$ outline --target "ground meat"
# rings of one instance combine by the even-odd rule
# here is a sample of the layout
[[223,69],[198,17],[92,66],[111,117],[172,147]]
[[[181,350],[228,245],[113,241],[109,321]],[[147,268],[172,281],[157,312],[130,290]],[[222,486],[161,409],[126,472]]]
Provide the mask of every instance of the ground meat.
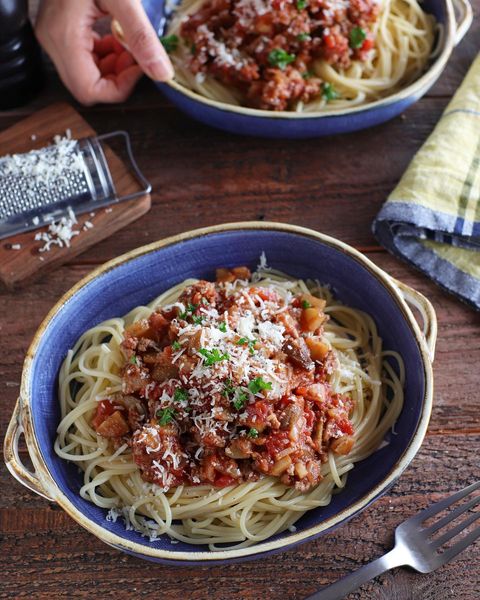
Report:
[[373,0],[349,0],[340,3],[335,0],[209,0],[181,24],[181,36],[190,49],[191,54],[189,66],[193,73],[207,73],[227,85],[235,88],[243,97],[245,103],[256,108],[279,111],[294,109],[298,102],[306,102],[324,92],[323,83],[312,71],[314,59],[322,59],[337,67],[348,67],[352,60],[365,60],[374,43],[372,25],[378,17],[378,4]]
[[[128,443],[144,480],[159,485],[165,490],[183,484],[191,485],[206,484],[221,487],[244,481],[253,481],[261,474],[277,477],[285,484],[305,492],[321,480],[321,465],[330,451],[347,455],[354,445],[353,428],[350,418],[354,403],[349,396],[333,393],[327,379],[336,364],[329,349],[324,352],[321,329],[315,326],[315,336],[304,328],[305,320],[324,322],[325,301],[310,295],[300,294],[286,300],[272,288],[256,285],[246,266],[217,270],[217,282],[199,281],[185,289],[177,302],[128,327],[122,344],[125,356],[122,374],[122,391],[100,401],[91,419],[91,426],[115,447]],[[311,349],[305,340],[315,340]]]

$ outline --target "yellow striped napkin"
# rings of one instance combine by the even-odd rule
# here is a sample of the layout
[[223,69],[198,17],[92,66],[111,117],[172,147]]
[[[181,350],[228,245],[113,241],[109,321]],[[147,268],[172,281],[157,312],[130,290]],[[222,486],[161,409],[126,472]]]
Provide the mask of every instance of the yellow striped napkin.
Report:
[[440,285],[480,310],[480,54],[472,65],[465,79],[446,109],[433,132],[415,156],[398,184],[377,216],[373,224],[373,231],[380,243],[393,253],[405,259],[423,271]]

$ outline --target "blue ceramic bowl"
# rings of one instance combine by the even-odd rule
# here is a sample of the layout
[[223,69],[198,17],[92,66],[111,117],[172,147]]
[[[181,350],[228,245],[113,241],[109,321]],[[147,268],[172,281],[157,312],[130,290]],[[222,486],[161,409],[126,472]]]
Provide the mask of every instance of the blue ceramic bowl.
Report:
[[[397,93],[366,105],[339,110],[331,110],[314,113],[275,112],[234,106],[205,98],[174,81],[167,83],[156,83],[158,87],[171,102],[190,116],[209,125],[234,133],[273,138],[306,138],[343,133],[367,128],[389,120],[401,113],[425,94],[441,74],[454,47],[460,40],[468,29],[472,18],[471,8],[467,0],[424,0],[423,5],[425,11],[434,15],[438,23],[442,25],[444,34],[441,40],[441,47],[437,56],[423,76]],[[163,35],[169,15],[166,11],[166,6],[171,7],[173,3],[163,0],[143,0],[143,4],[150,20],[159,35]],[[461,15],[458,25],[455,20],[453,3],[458,7]]]
[[[220,562],[263,556],[314,538],[351,518],[386,491],[411,461],[421,444],[429,420],[432,397],[432,379],[431,358],[436,334],[435,315],[429,302],[416,292],[395,281],[355,250],[333,239],[307,229],[274,223],[241,223],[198,230],[140,248],[111,261],[84,278],[55,305],[39,328],[25,360],[20,397],[6,437],[5,460],[12,474],[26,486],[61,506],[79,523],[108,544],[137,556],[155,561],[186,564]],[[135,531],[127,531],[120,519],[115,523],[106,520],[106,511],[80,498],[81,476],[76,466],[58,458],[53,449],[60,414],[57,393],[58,372],[68,350],[85,330],[106,319],[125,314],[134,307],[148,302],[168,288],[189,277],[213,278],[216,266],[256,265],[263,250],[270,265],[298,278],[314,278],[331,285],[335,296],[346,304],[366,311],[374,317],[386,348],[401,353],[406,366],[405,405],[387,445],[358,464],[349,475],[346,489],[334,497],[328,506],[307,512],[297,523],[295,533],[285,532],[249,548],[211,552],[204,547],[181,543],[173,545],[166,536],[151,543]],[[31,472],[21,465],[17,451],[18,438],[23,429],[35,471]],[[405,299],[422,308],[427,323],[426,336],[420,330]]]

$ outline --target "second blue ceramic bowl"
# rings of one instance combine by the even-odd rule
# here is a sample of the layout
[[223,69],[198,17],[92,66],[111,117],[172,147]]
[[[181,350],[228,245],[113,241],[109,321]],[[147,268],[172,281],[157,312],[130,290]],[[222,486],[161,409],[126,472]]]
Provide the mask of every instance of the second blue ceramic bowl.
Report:
[[[274,223],[240,223],[197,230],[140,248],[109,262],[83,279],[57,302],[37,331],[24,363],[20,396],[6,436],[5,459],[9,470],[21,483],[64,508],[69,515],[89,531],[110,545],[141,558],[176,564],[214,563],[260,557],[312,539],[345,522],[382,495],[401,474],[419,449],[429,420],[432,398],[432,374],[431,361],[436,333],[435,315],[429,302],[418,293],[395,281],[354,249],[336,240],[307,229]],[[296,523],[296,533],[284,532],[249,548],[211,552],[203,546],[180,543],[173,545],[167,535],[151,542],[134,531],[127,531],[120,519],[114,523],[106,520],[106,511],[81,498],[79,494],[83,479],[76,466],[59,458],[53,450],[60,413],[57,391],[59,369],[68,351],[84,331],[104,320],[127,313],[135,306],[147,303],[173,285],[191,277],[212,279],[217,266],[256,265],[263,251],[270,265],[298,278],[315,278],[331,286],[336,297],[347,305],[367,311],[375,319],[385,347],[401,353],[406,367],[405,404],[388,444],[357,465],[349,475],[346,489],[334,496],[328,506],[309,511]],[[23,430],[35,472],[30,471],[21,464],[18,454],[18,437]],[[425,333],[421,332],[406,300],[422,310],[426,324]]]
[[[208,99],[174,81],[167,83],[156,83],[158,87],[171,102],[190,116],[209,125],[234,133],[273,138],[305,138],[344,133],[367,128],[389,120],[401,113],[425,94],[442,73],[453,49],[463,37],[471,24],[472,10],[468,0],[426,0],[421,4],[426,12],[434,15],[443,32],[440,38],[440,47],[436,57],[425,73],[417,80],[397,93],[366,105],[339,110],[327,110],[315,113],[274,112],[235,106]],[[143,0],[143,4],[152,24],[159,35],[163,35],[169,15],[166,9],[171,10],[172,2],[163,0]],[[458,9],[459,21],[455,21],[454,6]],[[173,0],[173,5],[179,1]]]

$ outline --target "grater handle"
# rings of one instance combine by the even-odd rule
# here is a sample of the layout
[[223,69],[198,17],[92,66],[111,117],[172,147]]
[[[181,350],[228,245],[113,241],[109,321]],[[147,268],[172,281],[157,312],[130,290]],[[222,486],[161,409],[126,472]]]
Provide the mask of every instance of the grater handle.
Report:
[[144,176],[140,170],[134,157],[131,145],[129,134],[123,130],[120,130],[97,136],[95,139],[99,141],[110,139],[114,137],[123,137],[125,142],[125,147],[131,168],[138,182],[139,182],[143,189],[137,192],[135,192],[121,197],[122,201],[133,199],[151,192],[152,186]]

